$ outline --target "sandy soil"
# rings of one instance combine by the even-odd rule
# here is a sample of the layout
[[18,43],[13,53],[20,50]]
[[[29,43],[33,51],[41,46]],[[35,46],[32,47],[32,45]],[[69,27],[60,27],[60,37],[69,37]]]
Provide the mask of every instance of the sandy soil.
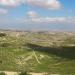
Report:
[[[9,71],[11,72],[7,71],[0,71],[1,72],[3,72],[7,75],[18,75],[18,73],[17,72],[13,72]],[[46,75],[46,73],[29,73],[32,75]],[[61,75],[59,74],[49,74],[52,75]]]

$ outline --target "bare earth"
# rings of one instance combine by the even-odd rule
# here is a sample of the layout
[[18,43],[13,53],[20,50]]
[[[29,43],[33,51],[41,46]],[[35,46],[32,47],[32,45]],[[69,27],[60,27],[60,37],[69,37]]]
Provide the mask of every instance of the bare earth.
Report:
[[[18,75],[18,73],[17,72],[13,72],[5,71],[0,71],[1,72],[3,72],[7,75]],[[32,75],[46,75],[46,73],[29,73]],[[58,74],[49,74],[52,75],[60,75]]]

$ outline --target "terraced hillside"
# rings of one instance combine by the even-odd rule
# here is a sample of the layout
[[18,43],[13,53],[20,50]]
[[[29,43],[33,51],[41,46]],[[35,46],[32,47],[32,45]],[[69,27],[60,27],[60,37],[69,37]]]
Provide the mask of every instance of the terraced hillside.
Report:
[[[0,71],[23,71],[44,73],[45,72],[52,74],[67,74],[74,75],[75,73],[75,34],[71,32],[28,32],[12,31],[1,31],[0,34]],[[4,34],[6,35],[3,35]]]

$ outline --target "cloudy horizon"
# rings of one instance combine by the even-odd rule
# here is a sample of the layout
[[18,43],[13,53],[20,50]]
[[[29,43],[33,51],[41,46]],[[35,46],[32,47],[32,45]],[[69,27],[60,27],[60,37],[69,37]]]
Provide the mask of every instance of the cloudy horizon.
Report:
[[69,31],[75,31],[75,13],[74,15],[75,11],[75,3],[74,5],[75,1],[73,0],[0,0],[0,29],[8,29],[23,30],[60,30],[64,31],[62,30]]

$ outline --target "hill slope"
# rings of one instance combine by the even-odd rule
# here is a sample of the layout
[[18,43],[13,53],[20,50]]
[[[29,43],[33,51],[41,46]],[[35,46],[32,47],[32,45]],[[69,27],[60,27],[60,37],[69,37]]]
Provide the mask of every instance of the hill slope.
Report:
[[25,70],[31,72],[46,72],[60,74],[75,74],[75,37],[74,33],[56,32],[17,32],[7,31],[2,32],[6,34],[5,36],[0,36],[0,70],[3,71],[18,71]]

